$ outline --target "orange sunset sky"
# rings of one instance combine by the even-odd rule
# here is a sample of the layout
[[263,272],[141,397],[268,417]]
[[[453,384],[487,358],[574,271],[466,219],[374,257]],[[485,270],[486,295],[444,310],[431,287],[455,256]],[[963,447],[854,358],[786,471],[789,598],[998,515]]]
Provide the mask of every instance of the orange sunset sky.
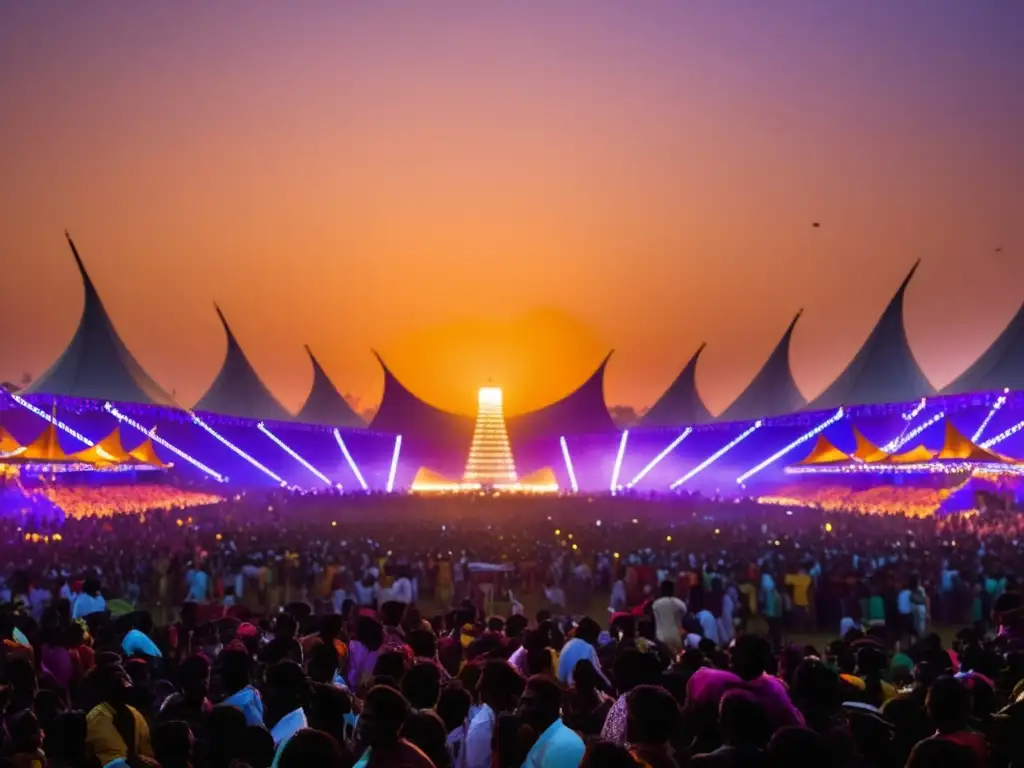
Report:
[[924,261],[907,295],[908,331],[916,355],[934,385],[944,385],[979,355],[1019,307],[1024,285],[1024,3],[995,0],[632,2],[621,0],[385,2],[68,2],[42,1],[0,4],[0,249],[5,327],[0,337],[0,380],[41,373],[69,340],[81,309],[81,289],[62,232],[68,227],[122,336],[143,365],[186,405],[196,401],[216,374],[225,348],[212,303],[218,301],[261,376],[289,409],[300,406],[312,377],[301,345],[310,344],[339,388],[367,407],[379,402],[383,376],[369,349],[376,348],[409,388],[440,407],[472,413],[476,388],[491,378],[503,386],[511,413],[542,406],[578,385],[613,347],[605,394],[610,405],[650,406],[701,341],[708,341],[697,382],[712,412],[726,407],[755,373],[797,309],[806,310],[794,336],[793,368],[805,396],[817,395],[847,363],[916,257]]

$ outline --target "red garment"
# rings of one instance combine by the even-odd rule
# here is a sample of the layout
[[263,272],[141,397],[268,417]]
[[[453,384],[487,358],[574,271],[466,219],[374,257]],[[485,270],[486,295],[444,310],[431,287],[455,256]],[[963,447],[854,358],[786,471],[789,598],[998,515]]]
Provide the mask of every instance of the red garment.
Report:
[[984,737],[980,734],[970,731],[959,731],[959,732],[948,734],[937,734],[934,738],[946,740],[963,747],[970,749],[975,754],[975,762],[978,767],[982,768],[988,764],[988,746]]

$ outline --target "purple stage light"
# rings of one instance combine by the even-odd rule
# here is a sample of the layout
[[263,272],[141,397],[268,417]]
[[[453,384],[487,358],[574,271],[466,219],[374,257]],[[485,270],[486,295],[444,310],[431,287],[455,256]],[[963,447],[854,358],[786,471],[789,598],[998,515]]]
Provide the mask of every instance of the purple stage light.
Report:
[[1009,390],[1004,388],[1004,394],[998,398],[993,406],[988,413],[985,418],[972,437],[972,442],[977,444],[988,425],[992,419],[1003,406],[1006,402]]
[[1024,421],[1021,421],[999,434],[981,444],[982,448],[988,449],[1004,441],[1024,428]]
[[368,486],[364,478],[346,445],[339,431],[336,427],[333,431],[335,439],[347,462],[358,481],[363,491],[369,491]]
[[63,422],[52,415],[47,413],[16,394],[11,393],[12,398],[21,406],[39,416],[67,434],[75,438],[89,447],[95,447],[95,442],[86,437]]
[[[268,437],[283,450],[304,467],[313,475],[329,486],[335,485],[326,476],[279,438],[268,429],[262,421],[257,426],[258,430]],[[341,485],[337,483],[337,487],[340,489]]]
[[632,480],[627,483],[626,488],[631,489],[651,471],[675,449],[680,444],[693,432],[692,427],[687,427],[679,436],[642,469],[637,474]]
[[743,486],[746,480],[755,475],[802,444],[814,437],[843,418],[844,410],[841,406],[835,414],[791,443],[736,479],[737,484]]
[[387,482],[386,489],[386,493],[392,493],[394,488],[402,442],[402,435],[396,435],[392,459]]
[[560,436],[560,442],[561,448],[572,490],[574,494],[579,492],[579,488],[576,477],[573,464],[565,436]]
[[203,421],[193,412],[191,415],[194,423],[199,426],[239,456],[248,462],[253,466],[274,480],[283,487],[287,487],[288,484],[280,477],[226,438],[221,435],[215,430]]
[[762,426],[762,421],[757,421],[750,427],[727,444],[714,453],[673,483],[671,484],[670,489],[674,490],[708,467],[742,442]]
[[227,478],[170,443],[158,435],[155,428],[148,430],[136,421],[121,412],[109,402],[103,407],[121,423],[126,424],[146,435],[155,442],[191,464],[219,482],[226,482]]
[[629,434],[629,430],[624,430],[621,436],[617,453],[613,468],[610,486],[611,494],[615,495],[619,488],[618,482],[622,464],[625,454]]

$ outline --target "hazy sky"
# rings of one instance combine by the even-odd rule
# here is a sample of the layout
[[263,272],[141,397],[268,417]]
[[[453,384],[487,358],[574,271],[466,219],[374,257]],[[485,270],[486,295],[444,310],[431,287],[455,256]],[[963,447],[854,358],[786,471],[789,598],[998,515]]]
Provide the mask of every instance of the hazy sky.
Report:
[[340,389],[377,403],[383,378],[369,350],[376,347],[408,386],[441,407],[472,411],[476,388],[490,378],[504,386],[511,411],[538,407],[572,389],[614,347],[606,384],[609,404],[651,405],[699,343],[708,341],[697,379],[711,410],[721,410],[746,385],[799,307],[807,310],[794,336],[794,374],[807,397],[819,393],[846,363],[916,257],[925,259],[907,297],[910,342],[932,383],[944,385],[974,359],[1012,316],[1024,294],[1024,7],[1020,0],[715,0],[318,1],[162,2],[25,0],[0,3],[0,250],[5,328],[0,337],[0,379],[43,371],[71,336],[81,308],[81,290],[62,232],[69,227],[121,334],[146,368],[186,404],[198,398],[217,372],[225,346],[211,302],[218,300],[262,377],[288,407],[298,408],[312,379],[301,345],[309,342]]

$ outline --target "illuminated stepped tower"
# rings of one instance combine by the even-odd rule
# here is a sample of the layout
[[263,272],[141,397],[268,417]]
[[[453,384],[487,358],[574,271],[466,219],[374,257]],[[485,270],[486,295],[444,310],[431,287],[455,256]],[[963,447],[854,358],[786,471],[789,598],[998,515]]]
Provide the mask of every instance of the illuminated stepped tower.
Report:
[[502,486],[513,485],[519,482],[506,428],[503,407],[502,389],[498,387],[488,386],[480,389],[478,396],[478,410],[472,442],[462,481],[466,484],[476,484],[484,486]]

